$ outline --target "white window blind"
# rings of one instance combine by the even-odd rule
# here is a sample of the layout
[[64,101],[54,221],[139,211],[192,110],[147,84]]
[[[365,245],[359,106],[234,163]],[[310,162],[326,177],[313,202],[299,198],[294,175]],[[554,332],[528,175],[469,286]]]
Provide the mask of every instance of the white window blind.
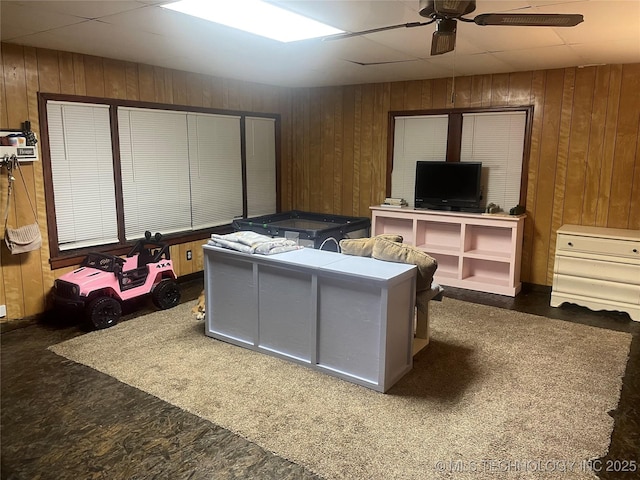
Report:
[[[276,209],[275,119],[247,117],[247,134],[241,139],[241,116],[118,106],[117,110],[118,126],[111,125],[109,105],[47,100],[52,177],[60,251],[120,242],[119,231],[124,229],[126,241],[142,238],[146,230],[168,234],[207,228],[228,224],[243,214],[243,203],[246,198],[250,215],[274,213]],[[115,178],[112,135],[118,136],[120,161],[120,178]],[[121,185],[124,224],[119,226],[118,197]],[[245,180],[243,176],[242,155],[243,145],[248,153]]]
[[191,229],[191,197],[189,176],[186,114],[181,112],[119,107],[118,112],[122,183],[125,224],[125,235],[127,240],[142,238],[146,230],[167,234]]
[[430,116],[396,117],[395,123],[393,165],[391,184],[391,196],[404,199],[413,207],[415,198],[415,173],[417,161],[444,161],[446,156],[448,125],[448,115],[432,115]]
[[240,118],[236,116],[200,114],[190,114],[188,115],[189,147],[189,166],[191,182],[192,228],[197,229],[231,223],[233,218],[243,216],[243,195],[240,128]]
[[248,117],[245,120],[246,152],[247,211],[249,217],[276,213],[276,169],[275,146],[275,119]]
[[49,101],[47,107],[49,144],[58,239],[60,251],[118,242],[117,220],[115,198],[115,190],[109,114],[109,107],[105,105],[86,104]]
[[483,196],[483,206],[493,203],[499,206],[506,211],[519,204],[520,196],[526,117],[526,112],[498,112],[494,113],[473,113],[463,114],[461,154],[461,161],[474,162],[482,162],[483,168],[482,176]]

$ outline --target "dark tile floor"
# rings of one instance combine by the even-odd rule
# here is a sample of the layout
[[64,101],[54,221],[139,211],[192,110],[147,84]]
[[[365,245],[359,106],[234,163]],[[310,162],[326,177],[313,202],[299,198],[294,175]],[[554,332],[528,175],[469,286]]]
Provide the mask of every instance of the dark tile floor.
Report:
[[[48,351],[47,347],[86,332],[75,321],[61,320],[52,313],[36,321],[25,321],[3,326],[1,339],[1,478],[6,480],[65,479],[312,479],[319,478],[301,467],[274,455],[213,424],[92,369],[67,360]],[[618,471],[625,461],[640,462],[640,323],[631,321],[627,314],[608,312],[595,313],[578,306],[549,307],[549,288],[528,288],[515,298],[447,288],[446,296],[609,329],[633,333],[633,339],[619,406],[611,413],[615,423],[608,455],[601,460],[602,470],[598,476],[603,479],[640,478],[640,472],[607,472],[607,467]],[[196,275],[181,283],[184,301],[195,300],[203,286],[202,275]],[[124,320],[153,311],[154,307],[145,299],[126,307]]]

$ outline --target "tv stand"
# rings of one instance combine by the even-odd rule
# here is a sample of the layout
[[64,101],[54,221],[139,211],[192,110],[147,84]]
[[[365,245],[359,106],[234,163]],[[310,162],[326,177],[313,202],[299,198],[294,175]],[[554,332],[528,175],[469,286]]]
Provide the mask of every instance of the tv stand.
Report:
[[437,284],[511,296],[516,296],[521,289],[520,268],[525,215],[515,216],[500,214],[486,214],[405,208],[395,209],[380,207],[372,207],[372,235],[387,233],[402,235],[405,243],[421,249],[436,259],[439,264],[434,278]]

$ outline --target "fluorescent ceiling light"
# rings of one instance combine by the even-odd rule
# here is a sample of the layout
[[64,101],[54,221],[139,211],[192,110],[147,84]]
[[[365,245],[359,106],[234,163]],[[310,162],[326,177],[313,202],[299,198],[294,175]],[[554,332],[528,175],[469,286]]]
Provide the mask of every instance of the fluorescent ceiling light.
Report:
[[160,6],[166,8],[269,38],[283,42],[289,42],[325,36],[343,32],[343,31],[260,0],[184,0]]

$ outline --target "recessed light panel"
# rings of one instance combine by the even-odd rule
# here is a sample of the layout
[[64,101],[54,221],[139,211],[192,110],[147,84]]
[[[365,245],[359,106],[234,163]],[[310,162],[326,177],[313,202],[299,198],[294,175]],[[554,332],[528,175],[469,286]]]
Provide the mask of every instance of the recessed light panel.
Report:
[[282,42],[289,42],[325,36],[343,32],[343,31],[260,0],[183,0],[173,3],[162,5],[162,7],[262,36]]

